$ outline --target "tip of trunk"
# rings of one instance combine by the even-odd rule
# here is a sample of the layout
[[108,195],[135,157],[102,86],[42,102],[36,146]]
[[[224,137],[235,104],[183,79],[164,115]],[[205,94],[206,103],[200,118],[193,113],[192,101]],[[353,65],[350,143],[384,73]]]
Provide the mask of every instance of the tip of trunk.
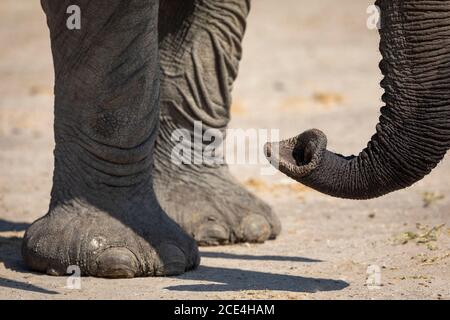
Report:
[[327,139],[324,133],[317,129],[311,129],[295,137],[278,142],[265,143],[265,155],[273,166],[288,176],[296,180],[307,176],[316,170],[320,163],[327,146]]

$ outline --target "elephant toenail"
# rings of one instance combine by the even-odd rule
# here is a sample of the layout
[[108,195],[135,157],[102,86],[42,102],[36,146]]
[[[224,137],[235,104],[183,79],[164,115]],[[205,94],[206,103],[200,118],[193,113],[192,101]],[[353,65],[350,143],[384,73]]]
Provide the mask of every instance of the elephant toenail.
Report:
[[187,264],[186,257],[184,253],[180,248],[175,245],[171,244],[162,244],[159,248],[158,253],[160,260],[160,265],[156,271],[157,275],[166,276],[172,276],[181,274],[186,271]]
[[241,224],[243,240],[249,242],[254,242],[258,243],[263,242],[269,238],[271,234],[271,228],[266,218],[262,216],[253,214],[245,217]]
[[221,225],[214,222],[207,222],[209,223],[202,224],[197,230],[194,235],[195,240],[200,244],[211,245],[215,245],[227,243],[229,240],[229,232],[226,228]]
[[125,248],[109,248],[104,251],[98,256],[96,260],[97,268],[94,276],[109,278],[132,278],[136,276],[138,272],[138,267],[139,263],[135,255],[129,250]]

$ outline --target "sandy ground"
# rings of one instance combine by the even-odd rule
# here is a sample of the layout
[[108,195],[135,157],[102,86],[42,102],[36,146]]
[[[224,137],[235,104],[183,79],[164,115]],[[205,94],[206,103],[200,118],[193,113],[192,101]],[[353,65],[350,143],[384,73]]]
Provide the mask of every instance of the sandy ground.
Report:
[[[260,176],[260,167],[252,165],[233,166],[232,170],[241,180],[273,206],[283,222],[283,232],[277,240],[260,245],[246,244],[228,247],[202,248],[202,266],[198,270],[179,277],[114,280],[83,278],[80,291],[65,288],[67,280],[28,272],[21,261],[20,245],[24,230],[34,220],[45,213],[48,205],[53,163],[52,108],[52,66],[45,20],[37,1],[1,0],[0,5],[0,186],[0,299],[65,299],[69,298],[168,299],[382,299],[450,299],[450,160],[445,161],[427,178],[411,188],[373,201],[357,202],[334,199],[317,193],[290,182],[281,175]],[[235,92],[232,128],[280,128],[281,137],[289,137],[313,126],[324,130],[329,137],[330,148],[346,154],[358,153],[374,132],[380,104],[378,34],[366,27],[368,0],[317,1],[283,0],[255,0],[245,42],[245,54]],[[382,285],[373,290],[366,285],[369,270],[379,270]]]

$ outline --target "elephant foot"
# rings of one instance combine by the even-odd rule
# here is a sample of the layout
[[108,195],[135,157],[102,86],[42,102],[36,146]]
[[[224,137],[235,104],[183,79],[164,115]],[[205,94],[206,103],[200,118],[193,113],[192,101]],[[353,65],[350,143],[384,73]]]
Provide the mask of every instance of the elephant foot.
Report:
[[127,206],[118,204],[115,208],[106,210],[78,200],[73,200],[52,208],[48,214],[35,222],[28,230],[25,235],[22,251],[25,263],[30,269],[56,276],[66,275],[69,266],[79,267],[82,275],[109,278],[129,278],[147,276],[167,276],[178,275],[197,267],[200,259],[197,246],[194,240],[190,237],[158,207],[149,203],[136,205],[134,202]]
[[259,243],[275,238],[281,232],[281,225],[279,220],[272,210],[270,206],[249,192],[232,177],[226,166],[214,168],[204,167],[190,167],[186,165],[170,168],[160,165],[157,160],[154,175],[155,190],[159,202],[166,212],[188,233],[193,236],[199,245],[207,246],[231,244],[244,242]]

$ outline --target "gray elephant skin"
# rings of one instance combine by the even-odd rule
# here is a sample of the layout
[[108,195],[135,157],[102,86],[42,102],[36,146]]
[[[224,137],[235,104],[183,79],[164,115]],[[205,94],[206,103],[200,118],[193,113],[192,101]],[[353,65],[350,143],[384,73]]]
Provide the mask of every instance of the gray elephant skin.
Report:
[[[22,251],[25,263],[32,270],[53,275],[65,275],[69,266],[77,265],[83,275],[110,278],[177,275],[196,268],[200,262],[198,246],[264,241],[276,238],[281,229],[279,221],[269,206],[246,190],[232,177],[226,165],[191,164],[179,166],[170,161],[174,142],[169,138],[175,129],[194,130],[194,122],[201,121],[205,129],[226,130],[230,117],[231,93],[238,71],[250,0],[41,0],[50,32],[55,75],[54,129],[55,137],[53,188],[48,213],[32,224],[25,234]],[[326,150],[327,140],[321,131],[314,129],[288,140],[266,145],[266,154],[282,172],[304,184],[329,195],[354,199],[368,199],[410,186],[428,174],[443,158],[450,145],[450,1],[396,0],[377,0],[381,12],[380,47],[383,59],[379,66],[385,77],[381,84],[385,92],[377,132],[359,156],[345,157]],[[73,31],[66,27],[67,7],[78,4],[82,13],[82,29]]]

